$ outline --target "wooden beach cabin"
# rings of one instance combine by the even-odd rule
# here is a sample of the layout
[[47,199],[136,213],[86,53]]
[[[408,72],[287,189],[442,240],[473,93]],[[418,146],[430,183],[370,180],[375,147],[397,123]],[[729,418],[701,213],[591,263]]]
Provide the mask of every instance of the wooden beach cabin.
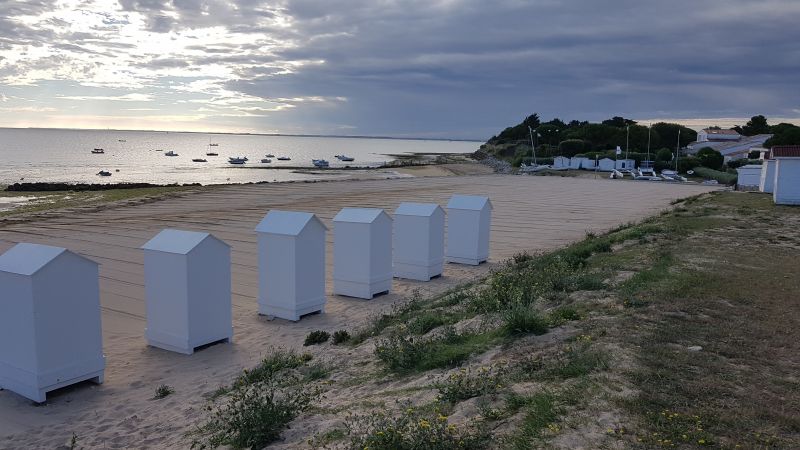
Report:
[[775,170],[773,190],[773,196],[775,204],[788,205],[800,205],[800,145],[774,146],[771,151],[771,159],[775,159]]
[[615,169],[620,170],[631,170],[635,169],[635,160],[631,159],[619,159],[615,161]]
[[598,165],[597,169],[600,171],[609,172],[615,170],[615,161],[609,158],[603,158],[598,161]]
[[392,280],[392,220],[383,209],[367,208],[343,208],[334,218],[334,271],[333,278],[334,294],[367,299],[371,299],[376,294],[390,291]]
[[754,164],[746,165],[736,169],[738,174],[737,183],[737,190],[753,191],[759,189],[762,166]]
[[145,336],[149,345],[184,354],[192,354],[195,348],[213,343],[232,340],[231,271],[230,246],[208,233],[168,229],[164,229],[143,246],[146,300],[146,324]]
[[597,168],[596,160],[585,157],[581,159],[581,164],[580,168],[584,170],[596,170]]
[[775,170],[775,166],[776,160],[772,159],[765,159],[761,167],[759,190],[761,192],[769,193],[773,193],[774,188]]
[[405,202],[400,204],[394,213],[393,256],[393,272],[395,277],[424,281],[428,281],[432,278],[442,274],[444,257],[444,240],[445,212],[438,204]]
[[566,169],[570,168],[570,158],[562,156],[558,156],[554,158],[553,168],[556,169]]
[[447,204],[447,234],[446,261],[461,264],[477,265],[487,260],[489,255],[489,248],[492,205],[488,197],[469,195],[453,195]]
[[584,158],[585,157],[579,157],[575,156],[571,158],[570,157],[569,168],[572,169],[576,170],[581,168],[581,164]]
[[103,383],[105,360],[102,350],[101,315],[99,296],[98,263],[63,248],[21,242],[0,256],[0,388],[12,391],[38,403],[44,402],[48,392],[86,380]]
[[258,300],[259,314],[298,322],[301,316],[316,312],[324,312],[326,300],[325,295],[325,235],[327,228],[314,214],[306,212],[271,210],[256,227],[258,235],[259,271],[259,295]]

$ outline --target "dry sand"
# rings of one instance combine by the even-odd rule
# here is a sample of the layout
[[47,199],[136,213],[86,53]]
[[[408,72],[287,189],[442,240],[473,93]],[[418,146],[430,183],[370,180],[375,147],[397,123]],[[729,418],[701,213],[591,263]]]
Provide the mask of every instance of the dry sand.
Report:
[[[230,186],[149,203],[82,214],[57,215],[32,222],[0,224],[0,252],[21,241],[66,247],[100,262],[104,348],[107,358],[106,381],[102,386],[83,384],[51,394],[46,405],[38,406],[8,391],[0,391],[0,448],[53,448],[66,443],[74,431],[86,448],[141,448],[188,447],[183,434],[202,418],[203,394],[231,381],[242,369],[253,366],[270,347],[300,348],[308,331],[352,329],[418,288],[424,294],[439,292],[487,273],[495,264],[521,251],[536,252],[559,247],[583,237],[587,231],[601,232],[619,224],[640,219],[669,207],[671,200],[712,190],[705,186],[569,178],[491,175],[384,180]],[[494,203],[490,263],[476,267],[446,265],[444,277],[426,283],[395,280],[392,293],[367,301],[328,295],[327,314],[310,316],[297,323],[280,320],[269,321],[257,315],[257,258],[254,227],[270,208],[316,212],[328,226],[338,210],[346,206],[380,207],[392,212],[402,200],[444,203],[454,193],[489,195]],[[211,232],[232,245],[234,343],[212,346],[189,357],[146,346],[143,336],[144,319],[143,255],[139,247],[164,227]],[[163,383],[175,387],[176,393],[160,401],[150,400],[156,387]],[[330,293],[332,234],[328,233],[328,287]]]

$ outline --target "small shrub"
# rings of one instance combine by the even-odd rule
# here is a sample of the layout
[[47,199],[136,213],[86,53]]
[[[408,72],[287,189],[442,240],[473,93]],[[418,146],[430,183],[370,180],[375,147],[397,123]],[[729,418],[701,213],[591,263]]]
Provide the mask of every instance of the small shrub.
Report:
[[310,381],[314,381],[326,378],[330,374],[331,369],[328,365],[324,364],[314,364],[305,369],[305,380]]
[[492,333],[480,334],[457,334],[452,327],[448,327],[442,334],[432,338],[417,338],[410,335],[396,334],[382,340],[376,344],[375,354],[390,370],[399,373],[430,370],[430,369],[456,366],[468,359],[471,354],[484,350],[494,341],[495,337]]
[[505,331],[511,335],[515,335],[532,333],[536,335],[545,334],[548,330],[548,326],[547,322],[536,309],[529,305],[520,304],[516,304],[502,312],[502,317],[504,324]]
[[440,326],[445,324],[445,321],[441,314],[431,313],[425,313],[410,323],[408,327],[409,332],[419,335],[423,335]]
[[338,330],[333,333],[332,338],[332,344],[337,345],[348,342],[351,337],[348,331],[344,330]]
[[272,378],[250,384],[242,385],[230,392],[221,405],[209,408],[212,412],[209,420],[195,431],[195,438],[192,443],[192,448],[216,448],[222,446],[229,446],[237,449],[254,448],[261,448],[278,439],[281,433],[298,414],[308,408],[312,400],[318,396],[319,392],[306,389],[295,385],[298,380],[293,377],[283,377],[282,381]]
[[155,390],[154,399],[162,399],[174,393],[175,392],[173,388],[165,384],[162,384]]
[[328,341],[330,337],[330,333],[323,331],[319,330],[315,330],[308,334],[305,339],[304,346],[308,346],[320,344]]
[[502,379],[505,371],[493,366],[489,367],[482,367],[474,371],[470,368],[462,368],[449,374],[435,384],[439,392],[438,396],[439,400],[453,403],[484,395],[496,393],[498,389],[502,387]]
[[548,370],[548,376],[566,379],[578,377],[589,374],[595,370],[608,367],[608,359],[606,354],[598,350],[592,349],[588,343],[584,341],[569,347],[556,365]]
[[523,410],[525,414],[524,418],[518,429],[511,435],[505,439],[508,447],[514,449],[526,449],[531,448],[532,441],[541,437],[543,430],[558,419],[559,413],[556,396],[550,393],[544,392],[534,394],[530,396],[524,396],[517,394],[510,394],[506,401],[506,407],[511,411],[516,411]]
[[574,308],[570,307],[561,307],[552,311],[550,315],[550,323],[553,327],[564,323],[570,321],[580,320],[580,316],[578,312]]
[[486,448],[488,435],[477,428],[476,423],[465,425],[450,424],[447,417],[437,413],[432,416],[421,414],[412,408],[408,408],[398,416],[392,416],[382,413],[348,417],[345,425],[350,441],[349,448],[376,450],[450,450],[455,448],[468,450]]
[[301,366],[311,359],[311,355],[307,353],[300,355],[291,350],[275,349],[263,359],[259,365],[249,370],[244,370],[242,374],[234,381],[232,388],[237,388],[244,385],[256,383],[273,378],[275,374],[283,370],[296,368]]

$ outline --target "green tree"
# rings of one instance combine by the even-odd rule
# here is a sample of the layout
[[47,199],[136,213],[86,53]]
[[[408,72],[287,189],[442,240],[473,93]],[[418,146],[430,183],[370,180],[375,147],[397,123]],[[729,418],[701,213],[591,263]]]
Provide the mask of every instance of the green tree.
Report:
[[697,152],[696,156],[699,161],[700,165],[716,170],[720,170],[724,162],[724,158],[722,154],[718,151],[710,147],[704,147]]
[[602,121],[602,124],[619,128],[623,128],[628,125],[634,125],[638,122],[628,119],[626,119],[620,116],[615,116],[611,119]]
[[751,136],[759,134],[766,134],[770,133],[770,127],[765,116],[761,115],[757,115],[752,117],[741,130],[740,133],[747,136]]
[[656,160],[659,161],[671,161],[673,157],[673,151],[668,148],[660,148],[656,153]]
[[687,145],[691,142],[696,141],[697,137],[697,132],[691,129],[681,125],[673,123],[658,122],[652,126],[652,131],[658,134],[660,142],[660,145],[674,150],[676,147],[678,134],[678,130],[680,130],[680,146],[683,147]]
[[586,142],[580,139],[569,139],[562,141],[559,145],[559,154],[566,156],[571,157],[584,152],[587,148]]
[[777,145],[800,145],[800,127],[795,126],[783,127],[780,132],[776,132],[773,137],[767,140],[764,144],[764,148],[770,148]]

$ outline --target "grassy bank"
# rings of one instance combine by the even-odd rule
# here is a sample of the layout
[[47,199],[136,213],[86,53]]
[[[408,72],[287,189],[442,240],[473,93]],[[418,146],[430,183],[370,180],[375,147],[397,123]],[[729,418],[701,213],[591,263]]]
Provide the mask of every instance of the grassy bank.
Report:
[[[239,398],[236,389],[209,396],[210,411],[226,411],[198,424],[206,444],[242,445],[237,438],[249,422],[224,422],[223,417],[250,417],[288,403],[285,419],[267,421],[259,446],[278,440],[290,448],[448,449],[453,448],[800,448],[800,382],[796,372],[800,361],[800,305],[797,294],[800,287],[794,264],[800,243],[800,210],[773,206],[768,196],[727,192],[706,195],[677,203],[672,211],[544,255],[518,255],[484,279],[431,298],[413,297],[355,329],[317,332],[307,338],[307,349],[319,366],[305,375],[301,362],[269,373],[277,396]],[[251,371],[231,383],[232,387],[252,385]]]
[[7,210],[0,210],[0,217],[18,217],[62,209],[81,208],[94,208],[118,202],[149,201],[167,196],[180,194],[193,190],[204,189],[197,186],[164,186],[130,189],[112,189],[100,191],[80,191],[12,192],[0,190],[0,204],[3,199],[26,198],[26,200]]

